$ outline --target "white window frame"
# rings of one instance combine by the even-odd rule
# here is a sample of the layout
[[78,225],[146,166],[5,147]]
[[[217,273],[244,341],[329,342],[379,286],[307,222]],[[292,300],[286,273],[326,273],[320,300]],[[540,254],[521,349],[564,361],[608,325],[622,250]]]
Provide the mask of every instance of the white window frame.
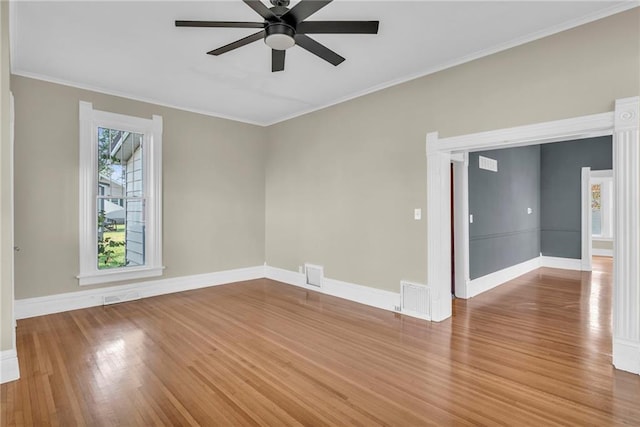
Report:
[[[80,272],[78,276],[80,286],[151,277],[163,275],[162,258],[162,130],[163,124],[161,116],[155,115],[148,119],[95,110],[90,102],[80,101],[79,106],[79,235],[79,262]],[[143,196],[146,200],[145,211],[145,265],[98,270],[97,233],[97,207],[96,203],[98,188],[97,135],[98,127],[109,128],[143,134],[143,141],[145,153],[143,160],[143,171],[144,177]]]

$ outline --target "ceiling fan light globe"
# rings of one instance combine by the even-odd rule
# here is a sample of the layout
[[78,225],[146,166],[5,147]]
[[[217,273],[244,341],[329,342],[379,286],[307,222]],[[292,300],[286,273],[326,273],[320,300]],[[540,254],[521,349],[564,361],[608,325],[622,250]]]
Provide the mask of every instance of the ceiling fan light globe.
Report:
[[265,37],[265,43],[271,48],[275,50],[285,50],[295,45],[295,41],[294,38],[286,34],[273,34]]

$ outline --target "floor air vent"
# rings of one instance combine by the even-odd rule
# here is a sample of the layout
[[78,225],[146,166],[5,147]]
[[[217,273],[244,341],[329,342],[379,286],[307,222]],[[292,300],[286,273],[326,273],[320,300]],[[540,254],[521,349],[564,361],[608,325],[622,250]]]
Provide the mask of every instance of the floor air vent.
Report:
[[401,281],[401,313],[428,320],[431,320],[431,300],[430,289],[426,286],[405,281]]
[[323,279],[323,268],[324,267],[310,264],[305,264],[305,268],[306,284],[311,286],[315,286],[321,288]]

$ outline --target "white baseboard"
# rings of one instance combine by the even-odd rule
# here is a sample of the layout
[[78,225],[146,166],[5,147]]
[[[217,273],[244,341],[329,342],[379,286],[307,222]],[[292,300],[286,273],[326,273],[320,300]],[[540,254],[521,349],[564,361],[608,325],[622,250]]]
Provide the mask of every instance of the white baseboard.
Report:
[[592,255],[596,256],[613,257],[613,250],[611,249],[606,249],[592,248]]
[[582,264],[581,259],[566,258],[545,256],[540,256],[540,267],[545,267],[562,269],[582,271]]
[[467,283],[467,298],[471,298],[496,287],[515,278],[534,270],[540,267],[540,258],[538,257],[532,259],[472,280]]
[[8,350],[0,351],[0,384],[16,380],[20,378],[19,364],[18,363],[17,353],[15,349]]
[[341,281],[324,277],[322,287],[310,286],[305,283],[305,275],[303,274],[275,267],[267,266],[265,270],[265,276],[270,279],[322,293],[355,302],[395,312],[395,308],[400,306],[400,294],[392,292]]
[[613,365],[618,369],[636,374],[640,374],[640,343],[629,341],[614,337],[613,342]]
[[15,301],[15,318],[20,319],[55,313],[103,305],[104,297],[112,296],[130,292],[136,292],[140,298],[144,298],[161,295],[248,280],[256,279],[265,277],[264,266],[258,266],[196,275],[154,280],[136,283],[74,292],[34,298],[20,299]]

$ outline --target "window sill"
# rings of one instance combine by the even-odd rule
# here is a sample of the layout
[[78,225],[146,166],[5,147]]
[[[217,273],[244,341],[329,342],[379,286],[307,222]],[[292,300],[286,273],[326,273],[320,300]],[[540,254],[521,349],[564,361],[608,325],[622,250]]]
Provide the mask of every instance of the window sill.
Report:
[[613,238],[611,237],[596,236],[592,236],[592,240],[595,241],[613,241]]
[[88,274],[82,274],[78,276],[80,286],[85,286],[120,281],[127,280],[131,280],[143,278],[161,276],[165,266],[161,267],[145,267],[121,269],[105,271],[99,271]]

